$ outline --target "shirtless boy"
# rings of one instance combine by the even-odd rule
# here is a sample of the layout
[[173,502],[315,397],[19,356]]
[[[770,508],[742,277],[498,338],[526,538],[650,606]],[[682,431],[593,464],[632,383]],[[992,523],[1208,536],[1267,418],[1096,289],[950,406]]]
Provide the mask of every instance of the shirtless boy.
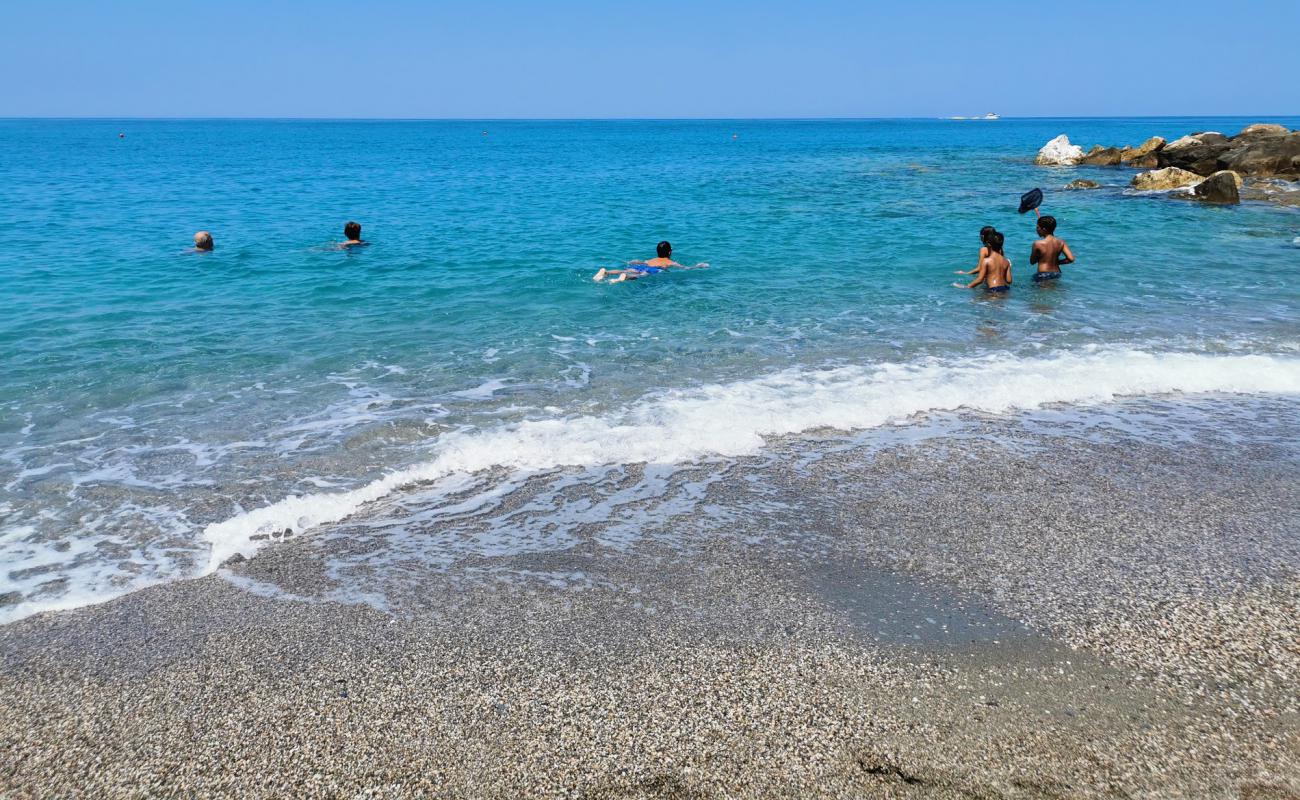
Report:
[[987,254],[977,268],[975,280],[968,284],[953,283],[957,288],[974,288],[984,283],[986,293],[1001,294],[1008,292],[1011,284],[1011,266],[1009,260],[1003,255],[1004,235],[994,230],[986,239]]
[[1037,232],[1042,238],[1033,244],[1030,257],[1030,264],[1037,264],[1038,270],[1032,279],[1036,282],[1053,280],[1061,278],[1061,266],[1076,261],[1067,243],[1054,235],[1057,223],[1053,216],[1042,216],[1037,222]]
[[601,269],[592,279],[598,282],[610,276],[618,276],[609,282],[621,282],[627,280],[633,280],[644,275],[660,273],[671,267],[684,267],[671,259],[672,247],[668,241],[660,241],[656,247],[657,257],[646,261],[637,261],[629,262],[628,269],[616,270]]

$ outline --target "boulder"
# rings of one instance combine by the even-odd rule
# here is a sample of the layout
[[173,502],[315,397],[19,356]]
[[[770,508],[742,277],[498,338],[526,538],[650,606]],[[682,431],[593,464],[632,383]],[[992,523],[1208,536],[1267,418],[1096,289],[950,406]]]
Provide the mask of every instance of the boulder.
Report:
[[[1121,163],[1128,164],[1140,159],[1144,159],[1155,154],[1165,146],[1167,142],[1164,138],[1155,135],[1136,148],[1124,147],[1121,153]],[[1152,166],[1155,166],[1154,159],[1152,159]]]
[[1083,190],[1100,188],[1102,185],[1097,182],[1085,179],[1077,179],[1066,185],[1063,189],[1070,190]]
[[1232,170],[1243,175],[1266,177],[1274,176],[1300,178],[1300,131],[1280,136],[1252,137],[1220,155],[1217,161],[1219,167]]
[[1219,132],[1205,132],[1186,136],[1168,144],[1158,151],[1158,163],[1160,167],[1174,167],[1194,172],[1200,175],[1208,175],[1220,169],[1219,157],[1233,147],[1233,142]]
[[1062,134],[1047,143],[1038,153],[1035,159],[1035,164],[1046,166],[1072,166],[1078,163],[1085,155],[1082,148],[1071,144],[1066,134]]
[[1191,191],[1191,197],[1196,200],[1204,202],[1220,204],[1236,204],[1240,202],[1237,177],[1232,171],[1218,171],[1193,187]]
[[1142,190],[1165,190],[1181,188],[1194,185],[1203,180],[1201,176],[1192,172],[1172,167],[1139,173],[1132,179],[1131,184],[1134,188]]
[[1096,144],[1087,151],[1086,156],[1091,156],[1105,149],[1102,145]]
[[1120,148],[1110,147],[1095,151],[1083,157],[1078,163],[1082,165],[1097,166],[1113,166],[1118,165],[1121,161],[1122,152]]
[[1286,127],[1278,124],[1256,123],[1246,127],[1234,138],[1239,139],[1245,137],[1285,135],[1291,132]]
[[1126,162],[1122,162],[1126,166],[1138,169],[1142,169],[1147,170],[1159,168],[1159,156],[1158,152],[1153,152],[1145,155],[1136,157]]

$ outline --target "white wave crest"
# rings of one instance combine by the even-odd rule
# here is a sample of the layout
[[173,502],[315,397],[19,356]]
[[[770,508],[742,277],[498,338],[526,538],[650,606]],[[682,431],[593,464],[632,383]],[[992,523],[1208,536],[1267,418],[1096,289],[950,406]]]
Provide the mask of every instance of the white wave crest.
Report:
[[265,534],[288,529],[297,532],[345,519],[363,506],[405,486],[496,467],[530,470],[612,463],[681,463],[707,456],[742,456],[756,452],[768,437],[827,427],[847,430],[864,429],[905,420],[919,413],[963,409],[1000,413],[1058,403],[1099,403],[1123,396],[1207,392],[1300,394],[1300,357],[1160,353],[1097,348],[1036,358],[990,356],[960,361],[927,359],[905,364],[788,370],[758,379],[651,394],[620,412],[602,416],[578,416],[525,422],[488,430],[447,434],[438,443],[438,455],[430,461],[397,471],[351,491],[294,496],[207,527],[202,535],[212,548],[205,575],[235,554],[253,555]]

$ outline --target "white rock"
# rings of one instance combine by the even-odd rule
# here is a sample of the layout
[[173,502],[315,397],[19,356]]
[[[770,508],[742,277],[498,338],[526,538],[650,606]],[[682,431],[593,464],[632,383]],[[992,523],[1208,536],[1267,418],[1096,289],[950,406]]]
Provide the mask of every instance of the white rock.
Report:
[[1062,134],[1050,141],[1039,151],[1035,159],[1035,164],[1052,166],[1061,165],[1076,165],[1085,155],[1084,149],[1076,145],[1072,145],[1066,134]]

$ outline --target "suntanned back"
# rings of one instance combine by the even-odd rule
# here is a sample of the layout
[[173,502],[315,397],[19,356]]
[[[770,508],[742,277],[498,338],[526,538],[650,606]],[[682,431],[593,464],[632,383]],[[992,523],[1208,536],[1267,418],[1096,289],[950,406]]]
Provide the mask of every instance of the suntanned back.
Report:
[[990,288],[1009,285],[1010,262],[1003,254],[991,251],[985,261],[985,284]]
[[1037,261],[1038,272],[1059,272],[1061,267],[1061,254],[1067,250],[1066,241],[1050,235],[1035,242],[1031,256],[1031,261]]

